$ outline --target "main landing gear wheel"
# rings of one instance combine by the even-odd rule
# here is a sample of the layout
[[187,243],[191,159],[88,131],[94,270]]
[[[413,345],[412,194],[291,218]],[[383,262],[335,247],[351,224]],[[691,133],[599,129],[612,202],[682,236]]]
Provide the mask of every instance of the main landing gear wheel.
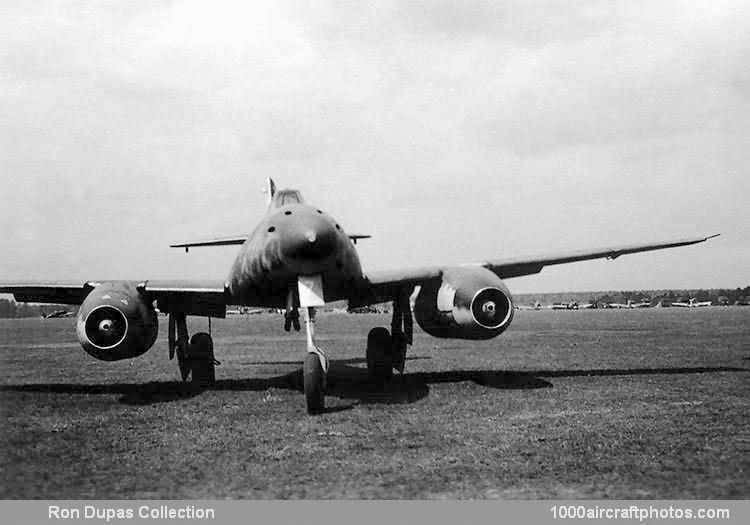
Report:
[[392,350],[393,344],[391,336],[387,328],[383,327],[375,327],[368,334],[366,357],[367,357],[367,366],[369,379],[376,383],[384,383],[388,381],[392,378],[393,370],[393,357]]
[[190,368],[192,371],[192,384],[200,388],[205,388],[215,383],[215,362],[213,350],[213,342],[211,336],[207,333],[201,332],[193,335],[190,341],[188,356]]
[[321,363],[320,357],[314,353],[308,353],[305,358],[303,366],[304,390],[307,406],[307,412],[310,414],[316,414],[322,412],[324,408],[325,382],[325,372]]

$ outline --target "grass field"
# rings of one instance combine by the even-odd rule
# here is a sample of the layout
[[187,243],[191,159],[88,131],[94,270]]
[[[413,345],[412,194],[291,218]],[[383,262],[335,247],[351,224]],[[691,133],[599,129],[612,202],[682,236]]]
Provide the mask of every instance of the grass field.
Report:
[[[329,379],[328,414],[306,416],[300,382],[305,333],[285,334],[280,316],[264,315],[213,321],[219,382],[211,391],[195,392],[178,382],[176,364],[167,360],[164,319],[159,341],[144,357],[116,363],[99,362],[85,354],[76,341],[73,319],[0,320],[0,408],[3,414],[0,435],[0,498],[750,498],[750,308],[731,308],[574,311],[519,311],[509,331],[488,342],[436,340],[417,330],[405,373],[383,392],[366,383],[363,342],[370,327],[389,324],[388,316],[320,314],[316,328],[333,362]],[[204,330],[206,320],[193,320],[191,331]]]

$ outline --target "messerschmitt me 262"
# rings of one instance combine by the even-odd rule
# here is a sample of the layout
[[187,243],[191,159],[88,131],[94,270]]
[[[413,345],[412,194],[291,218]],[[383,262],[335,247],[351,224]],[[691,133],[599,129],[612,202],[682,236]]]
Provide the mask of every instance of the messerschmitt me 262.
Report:
[[[299,190],[276,190],[272,179],[268,179],[268,211],[250,235],[183,243],[171,246],[186,249],[202,246],[242,245],[226,281],[211,282],[141,281],[110,281],[78,283],[0,283],[0,293],[12,293],[18,301],[80,305],[77,320],[77,335],[84,350],[99,360],[112,361],[142,356],[156,342],[158,327],[156,308],[168,316],[170,358],[177,356],[183,380],[189,379],[200,386],[209,386],[215,379],[212,335],[201,332],[189,337],[187,316],[225,317],[227,305],[236,305],[284,309],[284,329],[300,329],[300,309],[306,326],[306,357],[303,364],[304,390],[308,413],[323,411],[329,359],[315,341],[314,322],[315,308],[332,301],[345,300],[353,307],[392,301],[391,328],[375,327],[368,334],[366,351],[368,375],[378,385],[390,380],[394,369],[403,372],[407,347],[412,343],[413,318],[426,333],[439,338],[489,339],[500,335],[511,323],[514,312],[513,299],[503,279],[539,273],[544,266],[602,258],[614,259],[622,255],[700,243],[714,236],[540,256],[498,259],[452,267],[436,266],[381,272],[365,272],[361,267],[355,244],[367,235],[348,235],[331,215],[305,202]],[[409,296],[420,286],[412,312]]]

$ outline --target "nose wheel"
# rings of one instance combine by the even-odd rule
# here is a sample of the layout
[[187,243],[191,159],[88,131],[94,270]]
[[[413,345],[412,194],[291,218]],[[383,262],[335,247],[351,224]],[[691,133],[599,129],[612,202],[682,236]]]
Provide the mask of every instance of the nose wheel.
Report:
[[321,361],[317,355],[313,353],[308,353],[304,361],[303,368],[304,391],[307,405],[307,412],[310,414],[316,414],[322,412],[325,407],[324,397],[325,393],[326,373],[322,366]]
[[304,391],[307,407],[308,414],[316,414],[322,412],[325,407],[324,399],[326,388],[326,376],[329,366],[328,360],[325,354],[315,343],[314,325],[315,315],[315,311],[314,307],[305,307],[304,312],[307,340],[307,353],[303,365],[303,377]]

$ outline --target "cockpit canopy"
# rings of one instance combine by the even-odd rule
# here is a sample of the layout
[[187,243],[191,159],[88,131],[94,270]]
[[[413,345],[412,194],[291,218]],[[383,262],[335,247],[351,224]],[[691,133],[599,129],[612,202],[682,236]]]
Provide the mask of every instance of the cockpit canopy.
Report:
[[273,208],[277,208],[289,205],[298,204],[303,204],[304,200],[300,191],[288,189],[275,191],[271,205]]

